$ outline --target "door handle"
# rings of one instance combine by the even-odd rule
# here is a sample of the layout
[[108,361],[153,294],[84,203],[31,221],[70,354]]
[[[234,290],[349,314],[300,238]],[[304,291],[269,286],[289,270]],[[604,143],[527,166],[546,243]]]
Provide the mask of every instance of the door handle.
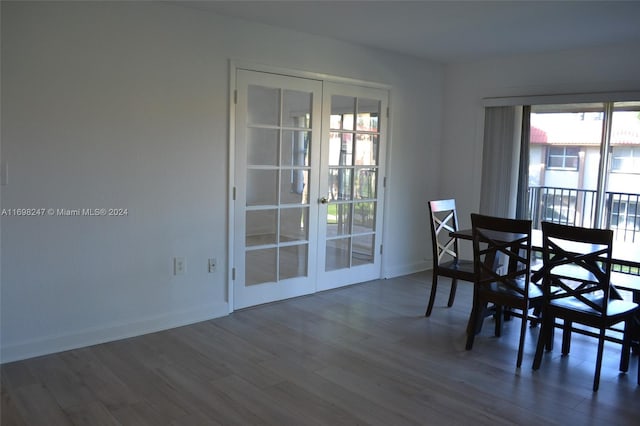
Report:
[[328,203],[328,199],[325,197],[321,197],[323,198],[319,198],[321,199],[319,200],[321,204],[326,204]]

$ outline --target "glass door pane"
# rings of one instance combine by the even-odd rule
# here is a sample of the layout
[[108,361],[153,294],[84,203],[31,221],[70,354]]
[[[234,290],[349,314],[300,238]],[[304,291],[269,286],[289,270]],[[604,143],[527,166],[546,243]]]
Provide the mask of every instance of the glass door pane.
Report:
[[605,213],[604,217],[606,227],[613,230],[616,240],[633,242],[640,241],[640,108],[640,102],[622,102],[613,104],[610,144],[610,155],[609,168],[605,198]]

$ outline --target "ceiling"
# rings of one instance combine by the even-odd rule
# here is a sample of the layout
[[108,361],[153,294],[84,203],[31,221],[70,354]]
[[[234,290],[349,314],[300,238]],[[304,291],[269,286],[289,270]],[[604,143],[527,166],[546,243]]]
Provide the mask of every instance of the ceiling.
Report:
[[221,14],[382,49],[424,58],[444,63],[457,63],[477,60],[483,58],[523,53],[527,54],[593,47],[640,44],[640,1],[482,1],[426,1],[379,0],[357,1],[305,0],[291,1],[184,1],[180,4]]

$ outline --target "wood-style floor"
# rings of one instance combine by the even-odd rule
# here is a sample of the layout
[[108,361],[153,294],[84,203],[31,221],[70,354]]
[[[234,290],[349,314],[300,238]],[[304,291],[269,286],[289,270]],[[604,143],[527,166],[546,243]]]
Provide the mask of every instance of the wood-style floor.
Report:
[[587,336],[574,335],[571,355],[562,358],[557,350],[546,354],[540,371],[532,372],[531,365],[538,329],[529,329],[523,366],[520,370],[515,369],[518,319],[506,323],[503,337],[493,338],[491,319],[477,338],[472,351],[464,351],[466,319],[470,308],[471,285],[460,283],[454,308],[445,308],[449,281],[444,280],[431,318],[423,317],[430,283],[430,272],[372,282],[239,311],[227,317],[139,337],[2,365],[2,425],[213,425],[217,424],[332,425],[402,425],[406,424],[461,425],[479,424],[502,425],[640,425],[640,387],[636,386],[637,357],[633,356],[629,374],[618,373],[619,346],[612,343],[606,345],[600,390],[596,393],[591,392],[596,342]]

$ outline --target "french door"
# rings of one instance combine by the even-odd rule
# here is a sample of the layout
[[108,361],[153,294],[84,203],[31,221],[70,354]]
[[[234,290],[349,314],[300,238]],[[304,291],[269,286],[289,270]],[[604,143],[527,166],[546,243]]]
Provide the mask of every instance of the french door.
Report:
[[384,135],[386,124],[381,112],[386,111],[387,91],[332,84],[318,80],[238,69],[236,73],[235,150],[233,254],[233,307],[237,309],[292,297],[380,277],[383,190],[379,177],[384,165]]
[[325,83],[323,110],[324,126],[321,161],[319,243],[318,262],[319,266],[317,290],[324,290],[380,277],[381,264],[384,185],[384,170],[387,98],[387,91],[351,85]]

